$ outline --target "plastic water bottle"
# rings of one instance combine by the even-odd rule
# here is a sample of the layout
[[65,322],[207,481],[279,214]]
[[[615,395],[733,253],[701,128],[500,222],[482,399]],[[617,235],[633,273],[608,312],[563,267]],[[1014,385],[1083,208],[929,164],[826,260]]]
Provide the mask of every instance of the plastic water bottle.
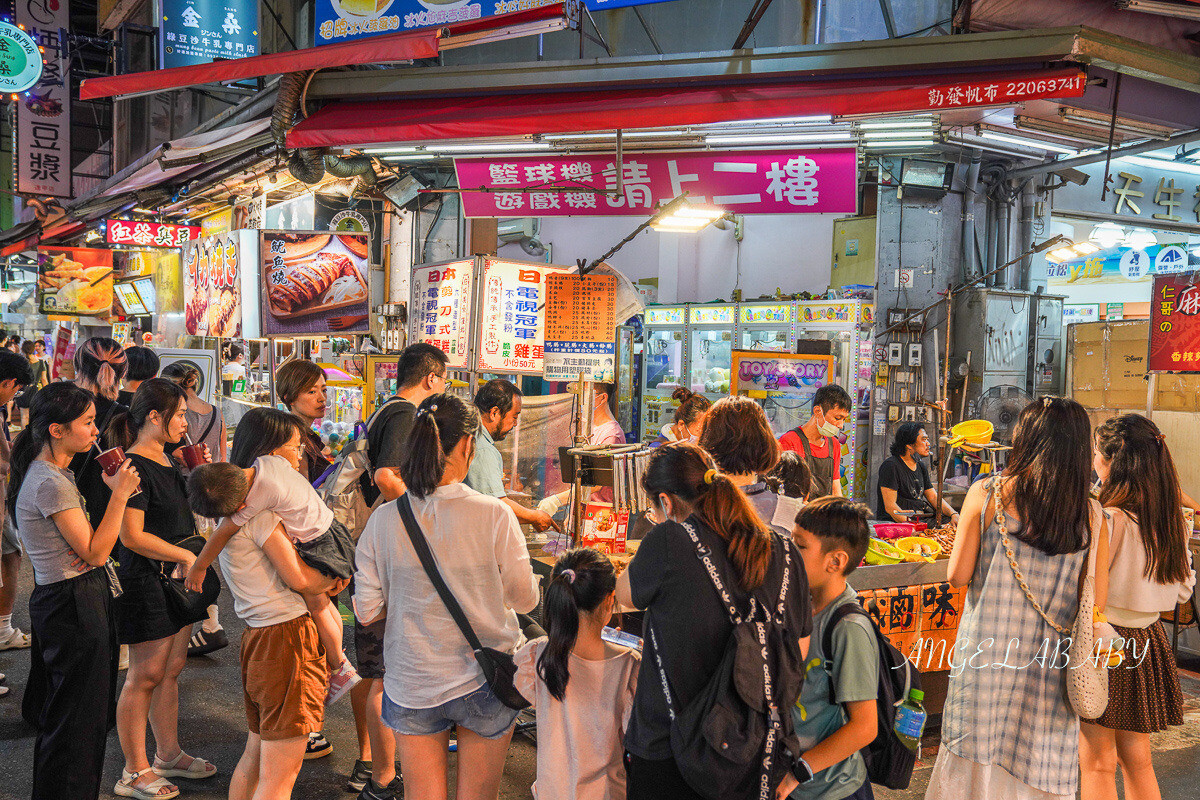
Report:
[[924,693],[918,689],[911,689],[908,698],[901,704],[897,708],[894,725],[894,731],[898,739],[912,752],[917,752],[928,716],[922,704]]

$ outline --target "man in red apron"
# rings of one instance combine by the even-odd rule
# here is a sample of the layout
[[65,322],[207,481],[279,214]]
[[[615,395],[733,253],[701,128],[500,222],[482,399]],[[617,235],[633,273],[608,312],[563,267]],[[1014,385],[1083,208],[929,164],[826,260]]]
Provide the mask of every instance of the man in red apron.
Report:
[[837,436],[851,415],[852,400],[844,388],[836,384],[830,384],[817,390],[813,398],[813,416],[803,425],[784,434],[779,441],[782,449],[795,451],[805,458],[813,477],[813,497],[832,496],[843,497],[840,474],[841,443]]

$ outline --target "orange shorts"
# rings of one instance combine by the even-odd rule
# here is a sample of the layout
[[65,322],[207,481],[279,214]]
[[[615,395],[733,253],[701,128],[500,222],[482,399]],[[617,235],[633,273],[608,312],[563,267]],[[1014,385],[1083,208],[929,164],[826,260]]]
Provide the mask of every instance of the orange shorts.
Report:
[[245,627],[241,642],[241,664],[246,715],[250,732],[257,734],[264,740],[283,740],[305,736],[320,729],[323,722],[325,697],[327,693],[328,673],[324,650],[319,641],[316,627],[311,617],[307,613],[290,621],[260,628]]

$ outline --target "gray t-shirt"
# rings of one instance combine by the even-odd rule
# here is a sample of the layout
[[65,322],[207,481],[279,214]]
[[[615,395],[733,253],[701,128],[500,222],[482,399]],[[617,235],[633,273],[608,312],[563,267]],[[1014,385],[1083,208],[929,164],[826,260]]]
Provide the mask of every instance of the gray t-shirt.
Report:
[[85,564],[82,570],[71,566],[78,560],[52,518],[53,514],[73,508],[84,508],[84,500],[77,487],[72,473],[43,460],[35,460],[31,464],[23,480],[16,503],[16,520],[19,534],[34,571],[35,583],[42,586],[76,577],[94,568]]

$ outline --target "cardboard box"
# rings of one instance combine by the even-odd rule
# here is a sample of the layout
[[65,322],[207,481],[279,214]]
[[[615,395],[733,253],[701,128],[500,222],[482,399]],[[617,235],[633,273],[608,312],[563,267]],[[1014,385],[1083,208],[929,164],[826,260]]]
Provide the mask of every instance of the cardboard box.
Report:
[[589,502],[585,508],[582,533],[580,541],[582,546],[595,548],[610,555],[625,553],[628,527],[628,511],[624,509],[615,509],[610,504]]
[[1147,400],[1147,369],[1149,334],[1149,321],[1115,322],[1109,326],[1107,356],[1107,385],[1105,389],[1105,408],[1144,408]]

